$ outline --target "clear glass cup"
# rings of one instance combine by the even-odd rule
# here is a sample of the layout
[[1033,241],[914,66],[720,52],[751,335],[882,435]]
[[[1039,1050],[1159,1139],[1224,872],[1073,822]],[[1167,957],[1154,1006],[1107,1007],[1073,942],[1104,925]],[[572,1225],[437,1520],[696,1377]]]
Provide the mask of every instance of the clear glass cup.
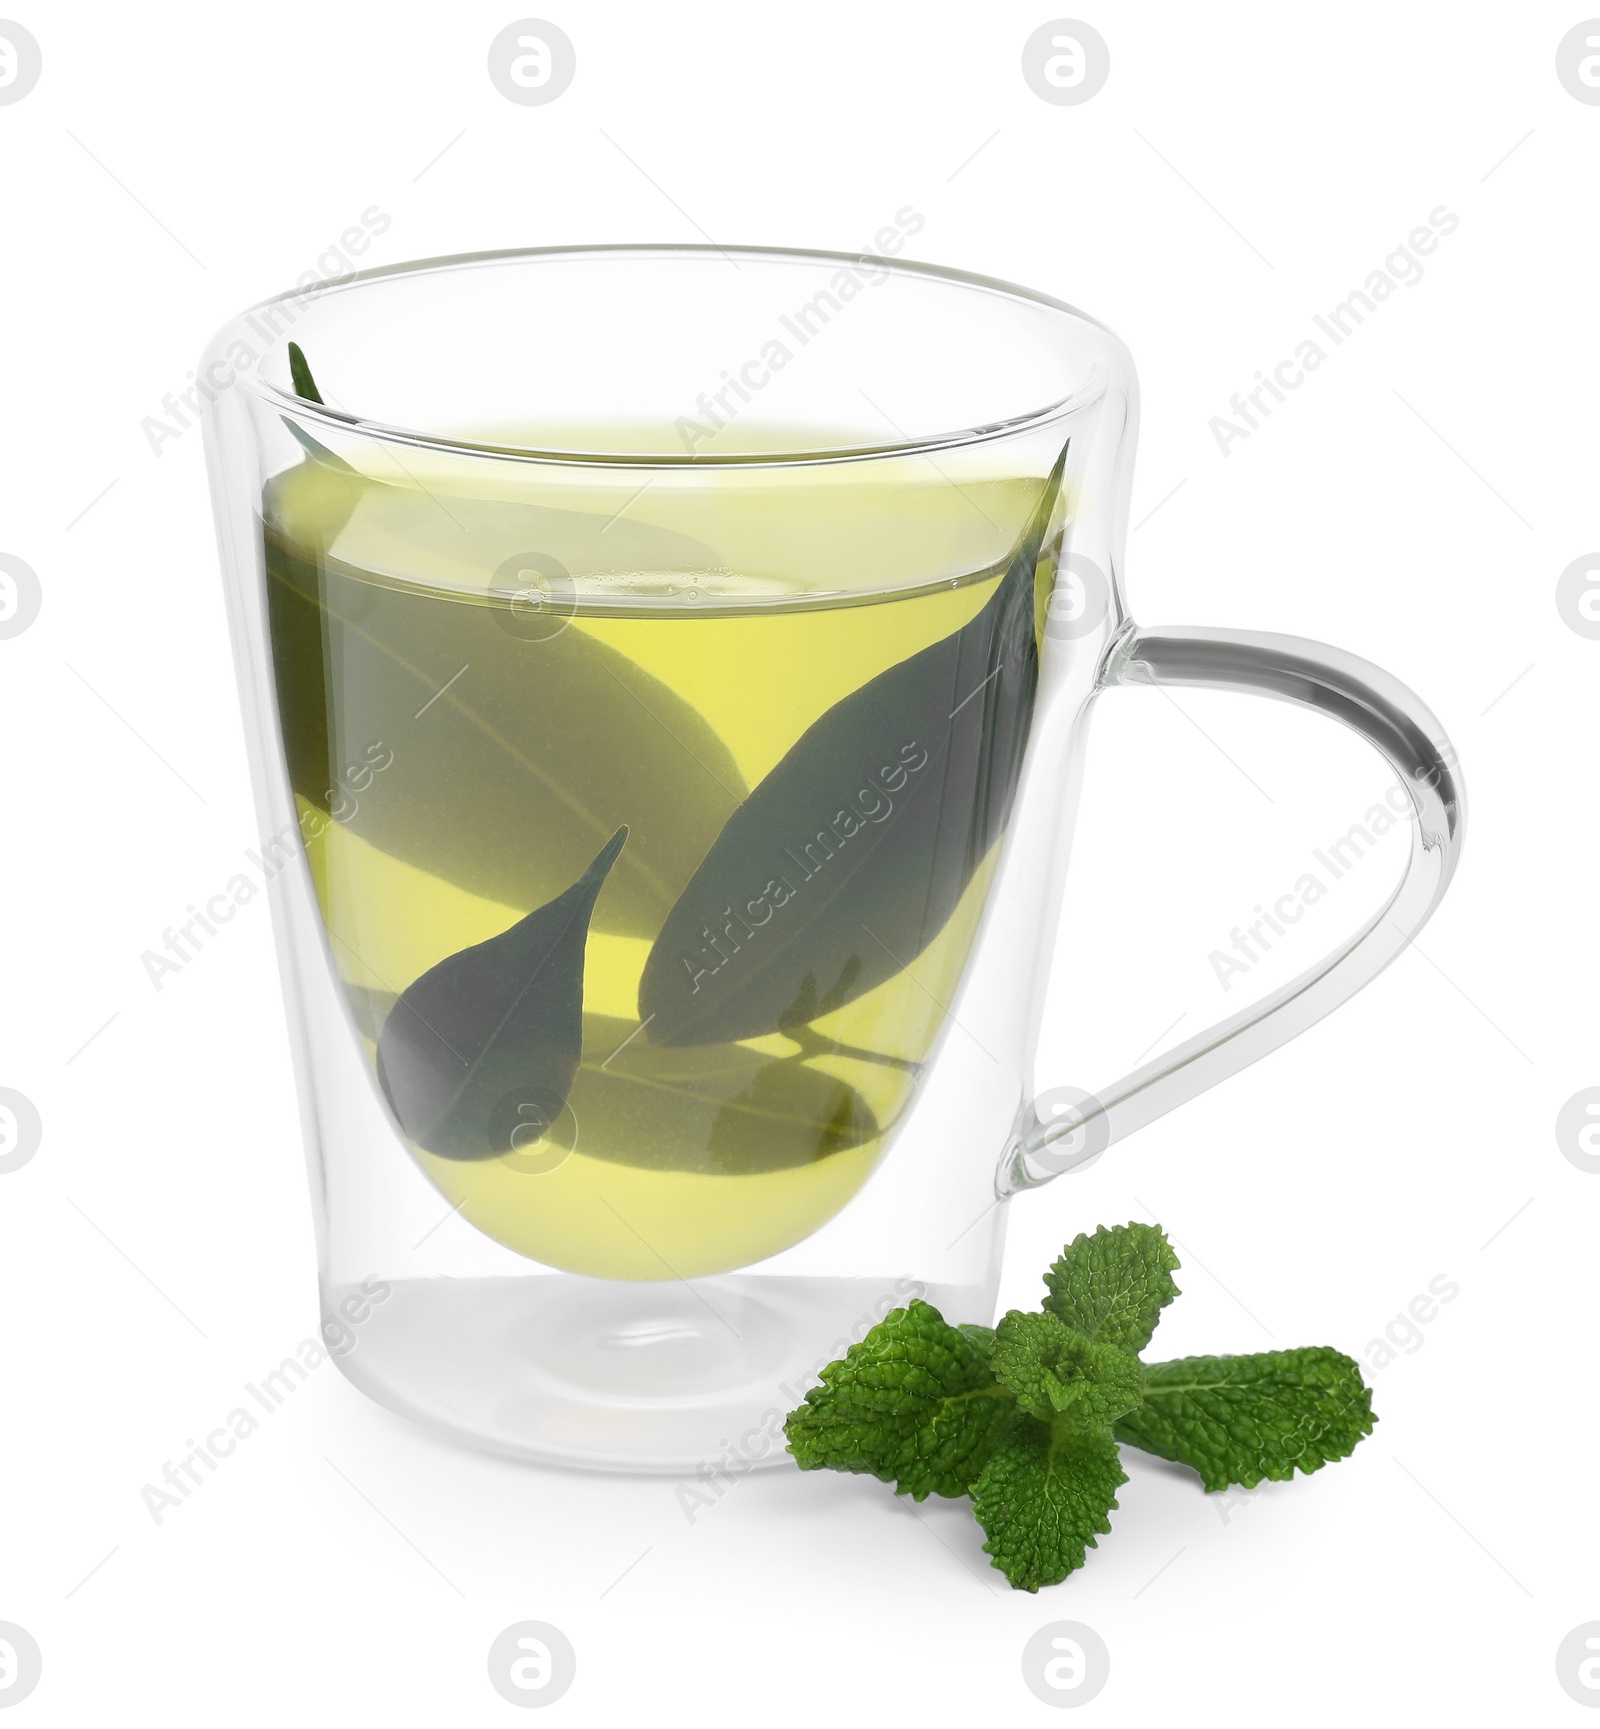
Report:
[[[891,1308],[922,1294],[955,1322],[992,1320],[1009,1197],[1076,1166],[1300,1032],[1378,973],[1431,914],[1457,862],[1464,809],[1454,754],[1434,716],[1398,681],[1356,657],[1299,639],[1208,629],[1142,630],[1127,616],[1120,582],[1136,418],[1135,375],[1121,342],[1081,312],[1016,286],[882,256],[702,247],[609,247],[486,254],[377,270],[265,302],[220,331],[202,363],[215,508],[303,1109],[326,1307],[345,1374],[382,1403],[465,1441],[515,1456],[625,1470],[742,1469],[782,1457],[781,1420],[817,1371]],[[1104,688],[1141,683],[1248,691],[1328,712],[1372,742],[1406,785],[1416,816],[1407,874],[1384,911],[1298,980],[1096,1093],[1035,1092],[1034,1053],[1092,699]]]

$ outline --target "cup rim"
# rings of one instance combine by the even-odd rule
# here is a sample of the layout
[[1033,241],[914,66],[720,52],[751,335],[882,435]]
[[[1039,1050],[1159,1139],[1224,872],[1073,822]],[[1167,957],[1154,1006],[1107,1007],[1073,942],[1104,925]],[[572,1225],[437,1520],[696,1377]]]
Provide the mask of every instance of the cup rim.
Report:
[[[1097,359],[1084,383],[1066,396],[1019,416],[922,438],[909,437],[879,444],[770,453],[597,452],[494,444],[446,436],[357,415],[303,398],[263,378],[257,365],[234,381],[303,422],[380,441],[459,455],[609,469],[787,468],[915,456],[988,443],[1049,425],[1099,401],[1112,385],[1112,369]],[[1044,307],[1092,331],[1118,351],[1121,341],[1097,319],[1062,300],[1009,281],[947,266],[862,251],[706,243],[605,242],[487,250],[445,255],[370,268],[283,291],[256,302],[229,320],[210,342],[203,365],[220,354],[241,326],[267,308],[315,301],[390,278],[463,270],[515,260],[665,255],[777,262],[800,260],[848,266],[866,264],[902,275],[943,282]],[[274,329],[274,340],[286,340],[287,331]]]

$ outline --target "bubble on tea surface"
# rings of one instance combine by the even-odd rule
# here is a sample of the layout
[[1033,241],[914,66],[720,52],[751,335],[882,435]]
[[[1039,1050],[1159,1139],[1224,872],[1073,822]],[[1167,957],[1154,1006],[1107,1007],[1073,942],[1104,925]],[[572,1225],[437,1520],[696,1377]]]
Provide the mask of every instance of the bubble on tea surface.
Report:
[[531,643],[550,641],[566,630],[577,610],[577,587],[567,568],[552,556],[539,552],[521,552],[503,561],[495,570],[489,589],[495,623],[510,636]]

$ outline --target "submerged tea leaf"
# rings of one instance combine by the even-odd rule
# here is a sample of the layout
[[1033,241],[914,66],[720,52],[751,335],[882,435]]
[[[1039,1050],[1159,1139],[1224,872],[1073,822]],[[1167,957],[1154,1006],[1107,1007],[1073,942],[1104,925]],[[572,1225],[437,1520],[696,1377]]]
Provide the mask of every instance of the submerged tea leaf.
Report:
[[663,1049],[637,1037],[635,1023],[615,1017],[586,1015],[582,1063],[567,1099],[571,1108],[552,1129],[552,1139],[606,1161],[658,1170],[743,1175],[807,1165],[875,1139],[882,1131],[868,1102],[849,1084],[794,1057],[776,1057],[731,1044]]
[[578,1065],[582,1039],[582,995],[585,943],[595,900],[629,833],[621,827],[573,886],[496,937],[452,955],[422,975],[402,993],[384,1025],[377,1049],[378,1079],[404,1133],[419,1146],[441,1157],[459,1160],[491,1159],[513,1150],[508,1129],[499,1120],[509,1099],[533,1100],[553,1120],[568,1096]]
[[[368,518],[409,523],[412,502],[398,489],[310,460],[270,483],[264,503],[268,611],[283,741],[291,785],[303,798],[373,847],[486,899],[521,910],[541,906],[574,880],[609,834],[626,822],[631,836],[594,917],[597,930],[653,936],[674,897],[747,789],[730,751],[698,711],[635,662],[573,623],[540,641],[507,633],[505,609],[464,598],[454,603],[377,581],[344,556],[378,559],[359,531]],[[545,519],[576,514],[528,509],[517,516],[534,545],[550,529]],[[490,508],[484,500],[445,500],[471,530]],[[393,754],[376,783],[365,765],[378,750]],[[455,532],[442,512],[423,499],[447,532]],[[620,522],[605,544],[626,534]]]
[[[359,500],[362,479],[351,465],[317,440],[289,416],[280,416],[283,425],[308,454],[312,462],[342,478],[342,492],[327,517],[330,538],[336,535]],[[344,515],[336,515],[341,508]]]
[[639,1004],[654,1043],[680,1046],[768,1035],[852,1001],[901,970],[936,938],[1006,823],[1021,770],[1037,679],[1034,575],[1065,462],[1064,449],[995,593],[967,626],[889,669],[836,704],[807,730],[729,820],[666,918],[641,977]]

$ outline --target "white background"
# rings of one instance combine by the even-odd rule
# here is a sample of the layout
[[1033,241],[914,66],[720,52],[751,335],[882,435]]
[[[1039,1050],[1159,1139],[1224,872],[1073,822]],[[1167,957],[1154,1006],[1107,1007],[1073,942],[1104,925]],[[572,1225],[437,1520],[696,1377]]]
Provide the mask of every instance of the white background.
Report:
[[[1560,1156],[1553,1120],[1570,1095],[1595,1083],[1593,695],[1600,645],[1566,627],[1553,602],[1558,572],[1596,545],[1595,193],[1600,117],[1556,80],[1556,42],[1587,14],[1571,7],[1088,5],[1112,55],[1106,87],[1082,107],[1046,105],[1020,76],[1022,42],[1055,11],[1016,4],[549,4],[578,50],[575,83],[549,107],[513,106],[488,81],[487,43],[521,12],[494,4],[130,7],[5,0],[43,46],[39,87],[1,115],[5,395],[0,424],[0,547],[40,573],[39,622],[0,647],[6,822],[0,1077],[43,1113],[43,1150],[0,1183],[0,1286],[5,1342],[0,1610],[42,1645],[45,1678],[18,1721],[474,1724],[516,1720],[485,1678],[486,1647],[514,1619],[555,1622],[578,1649],[578,1682],[550,1715],[568,1722],[1054,1721],[1021,1682],[1020,1648],[1048,1620],[1085,1621],[1111,1649],[1111,1683],[1084,1715],[1110,1723],[1582,1722],[1553,1665],[1561,1637],[1597,1615],[1593,1255],[1600,1182]],[[1158,1217],[1181,1245],[1184,1294],[1157,1336],[1162,1355],[1325,1342],[1358,1354],[1439,1274],[1460,1291],[1374,1381],[1380,1427],[1348,1463],[1222,1509],[1187,1476],[1132,1457],[1112,1535],[1068,1583],[1033,1598],[1006,1588],[962,1505],[911,1506],[870,1480],[760,1473],[689,1525],[668,1481],[527,1469],[458,1451],[370,1404],[326,1366],[180,1509],[154,1525],[139,1490],[317,1324],[310,1219],[268,918],[260,901],[158,995],[138,962],[255,840],[198,432],[151,451],[141,430],[227,314],[290,283],[373,204],[393,220],[363,264],[483,248],[632,238],[857,247],[906,203],[927,216],[913,255],[1016,280],[1091,310],[1131,344],[1144,385],[1129,586],[1141,622],[1244,625],[1324,638],[1380,661],[1423,693],[1458,744],[1472,808],[1462,873],[1420,945],[1333,1020],[1077,1175],[1015,1203],[1002,1303],[1034,1306],[1040,1272],[1067,1237],[1098,1222]],[[1394,836],[1224,998],[1207,957],[1384,792],[1386,773],[1350,734],[1273,705],[1123,690],[1099,705],[1044,1074],[1089,1087],[1306,964],[1381,901],[1402,862]],[[1207,426],[1441,204],[1460,228],[1266,424],[1223,456]]]

